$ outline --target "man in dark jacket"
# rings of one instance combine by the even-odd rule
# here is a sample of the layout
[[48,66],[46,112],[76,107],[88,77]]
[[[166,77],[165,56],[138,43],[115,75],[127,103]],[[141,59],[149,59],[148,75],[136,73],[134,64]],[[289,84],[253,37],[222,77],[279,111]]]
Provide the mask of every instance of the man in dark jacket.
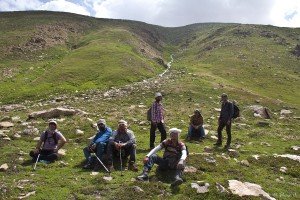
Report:
[[109,142],[107,151],[108,157],[108,167],[110,171],[114,171],[113,162],[113,157],[118,157],[119,154],[120,156],[120,151],[124,153],[124,156],[126,160],[129,155],[129,162],[128,169],[134,171],[138,171],[138,169],[135,163],[136,161],[136,143],[135,136],[133,132],[127,128],[127,122],[124,120],[120,120],[118,123],[118,128],[117,130],[113,132],[112,136],[109,138]]
[[232,103],[228,101],[228,95],[224,93],[221,96],[221,101],[222,103],[220,115],[218,121],[218,131],[217,129],[218,135],[218,139],[216,144],[214,145],[219,146],[223,145],[222,144],[222,131],[225,126],[226,128],[227,138],[227,142],[225,146],[224,147],[225,149],[229,149],[230,148],[231,138],[231,123],[233,115],[233,107]]
[[[97,157],[101,160],[103,160],[103,154],[107,146],[108,141],[112,134],[112,132],[111,128],[107,127],[105,119],[100,119],[97,123],[97,124],[99,130],[98,132],[93,139],[88,147],[85,147],[83,150],[85,157],[87,161],[83,168],[87,169],[91,168],[92,164],[92,160],[91,153],[96,153]],[[95,167],[96,172],[99,168],[99,164],[98,163]]]
[[58,157],[58,150],[62,147],[63,147],[66,142],[66,140],[62,133],[57,130],[57,122],[53,120],[50,120],[48,124],[48,129],[41,134],[40,139],[37,143],[35,150],[31,151],[30,154],[31,157],[33,162],[36,162],[36,160],[47,163],[52,162],[54,162]]

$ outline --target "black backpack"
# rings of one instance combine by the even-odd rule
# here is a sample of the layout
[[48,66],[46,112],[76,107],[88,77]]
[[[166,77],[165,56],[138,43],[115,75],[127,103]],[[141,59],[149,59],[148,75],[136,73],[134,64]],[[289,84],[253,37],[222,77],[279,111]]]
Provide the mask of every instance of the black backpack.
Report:
[[240,116],[240,110],[237,105],[233,104],[232,103],[233,107],[233,111],[234,110],[232,118],[235,119]]
[[152,106],[148,109],[147,114],[147,120],[150,121],[151,121],[152,115]]
[[[58,141],[56,132],[55,131],[52,137],[53,138],[56,145],[58,144]],[[43,142],[45,143],[48,138],[48,133],[49,132],[45,131],[45,137]]]

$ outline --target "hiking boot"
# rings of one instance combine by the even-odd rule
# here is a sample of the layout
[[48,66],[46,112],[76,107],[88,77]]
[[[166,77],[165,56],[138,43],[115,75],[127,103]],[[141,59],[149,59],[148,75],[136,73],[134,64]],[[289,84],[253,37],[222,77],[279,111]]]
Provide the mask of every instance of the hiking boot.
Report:
[[225,145],[224,148],[226,150],[230,149],[231,148],[230,145]]
[[180,185],[183,183],[183,180],[180,176],[176,175],[175,178],[174,182],[171,184],[172,187]]
[[91,169],[92,167],[91,163],[89,162],[83,166],[83,169]]
[[111,172],[115,170],[113,166],[114,165],[108,165],[107,167],[110,173]]
[[94,172],[96,172],[100,170],[101,166],[100,164],[95,164],[94,168],[93,169]]
[[138,168],[136,164],[132,161],[130,161],[128,165],[128,169],[132,171],[137,172],[138,170]]
[[148,174],[147,172],[144,172],[140,175],[136,177],[138,178],[135,179],[142,181],[147,181],[149,179]]
[[221,142],[220,142],[218,142],[213,145],[218,147],[223,145],[222,144]]

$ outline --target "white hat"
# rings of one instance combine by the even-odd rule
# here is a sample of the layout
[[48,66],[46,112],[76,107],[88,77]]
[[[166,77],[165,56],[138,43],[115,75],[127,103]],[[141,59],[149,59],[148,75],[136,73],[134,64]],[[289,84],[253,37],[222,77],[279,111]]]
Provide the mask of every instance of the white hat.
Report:
[[155,98],[160,97],[163,95],[159,92],[158,92],[156,93],[155,94]]
[[169,129],[170,134],[175,133],[180,134],[181,133],[181,129],[174,128],[170,128],[172,129]]
[[98,124],[102,124],[106,125],[106,123],[105,119],[98,119],[100,120],[96,123]]
[[127,122],[125,120],[121,120],[118,122],[118,126],[119,125],[123,124],[127,126]]
[[57,127],[57,122],[54,120],[50,120],[48,124],[50,125],[51,124],[55,124]]

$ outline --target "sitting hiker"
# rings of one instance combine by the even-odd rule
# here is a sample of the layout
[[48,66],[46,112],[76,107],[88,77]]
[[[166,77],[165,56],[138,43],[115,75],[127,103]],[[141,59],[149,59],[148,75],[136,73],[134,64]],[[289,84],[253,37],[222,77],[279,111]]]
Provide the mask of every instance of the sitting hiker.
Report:
[[128,169],[132,170],[133,171],[138,171],[138,169],[135,163],[136,159],[136,142],[134,132],[128,129],[127,128],[127,122],[121,119],[118,123],[118,128],[117,130],[113,132],[112,136],[110,137],[107,151],[108,157],[108,166],[110,171],[114,170],[113,165],[112,166],[113,157],[115,157],[119,158],[120,152],[120,151],[124,153],[124,157],[127,158],[130,154]]
[[33,158],[33,162],[35,162],[39,155],[39,161],[42,161],[47,163],[50,162],[54,162],[58,157],[58,151],[66,142],[66,140],[64,136],[57,129],[57,122],[53,120],[52,119],[49,123],[49,128],[41,134],[40,139],[36,145],[36,149],[30,152],[30,156]]
[[196,109],[194,112],[194,113],[190,118],[190,125],[189,127],[187,139],[189,140],[194,139],[199,140],[204,138],[205,134],[203,126],[203,118],[201,113],[200,110]]
[[[157,146],[149,152],[146,156],[143,161],[144,162],[144,166],[143,173],[139,176],[136,178],[139,180],[148,180],[148,174],[154,164],[158,164],[160,170],[167,170],[174,169],[176,170],[176,174],[174,182],[170,185],[173,186],[179,185],[183,182],[182,178],[182,174],[185,166],[185,161],[187,156],[187,152],[185,144],[179,141],[179,135],[181,131],[182,130],[175,128],[169,129],[170,133],[170,139],[168,139],[164,140],[161,144]],[[162,149],[164,149],[163,159],[155,154],[157,152]]]
[[[98,129],[99,131],[98,132],[93,139],[88,147],[86,147],[83,149],[84,155],[86,159],[87,163],[85,164],[83,168],[88,169],[92,167],[92,160],[91,153],[96,153],[96,156],[101,160],[103,160],[103,155],[106,149],[108,141],[112,134],[112,132],[111,128],[108,127],[107,128],[105,119],[100,119],[97,123]],[[100,166],[100,163],[96,162],[98,163],[95,167],[96,170],[98,170]]]

